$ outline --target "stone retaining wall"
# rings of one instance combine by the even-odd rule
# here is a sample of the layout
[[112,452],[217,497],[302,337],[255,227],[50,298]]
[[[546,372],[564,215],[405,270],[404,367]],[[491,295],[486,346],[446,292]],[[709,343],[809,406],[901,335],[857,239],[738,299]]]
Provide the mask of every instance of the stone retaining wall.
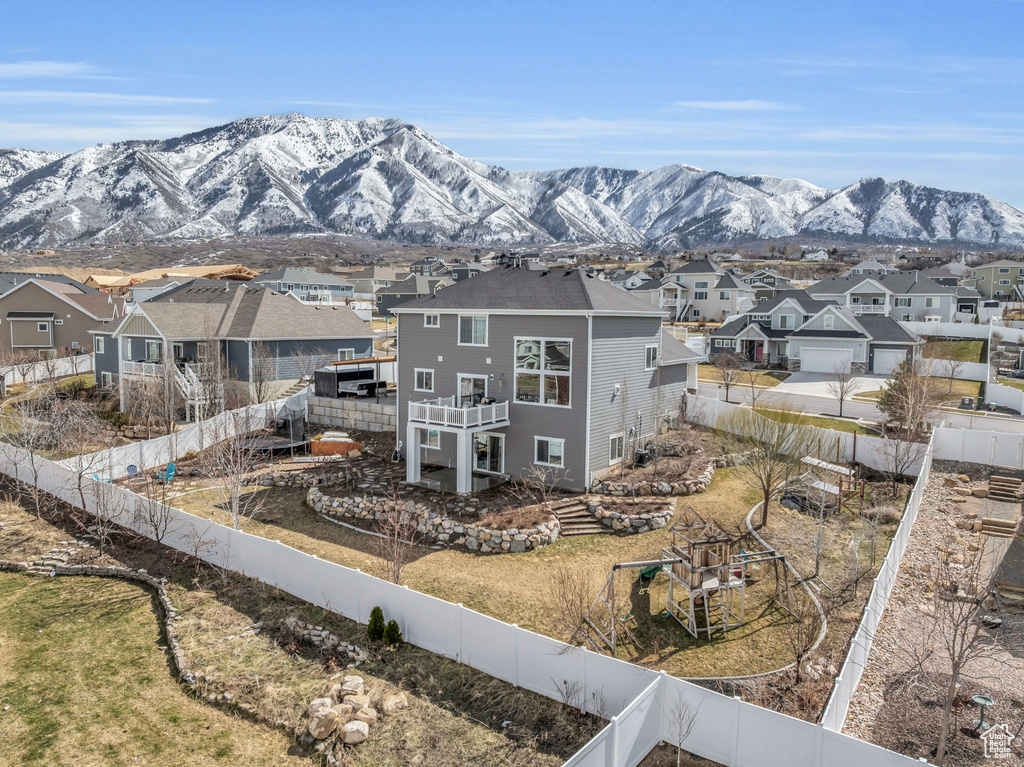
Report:
[[[542,523],[533,528],[499,530],[466,523],[432,511],[423,504],[414,504],[414,510],[417,520],[417,530],[426,540],[482,553],[520,553],[553,543],[559,535],[560,526],[556,516],[550,515],[547,523]],[[324,495],[317,487],[310,487],[305,502],[318,512],[329,518],[373,520],[382,512],[389,508],[390,501],[372,497],[333,497]]]
[[711,482],[716,469],[736,465],[742,461],[742,457],[724,456],[711,459],[701,474],[693,479],[669,482],[657,480],[622,481],[604,480],[597,481],[592,488],[592,492],[605,495],[618,496],[685,496],[706,491]]
[[378,403],[372,398],[335,398],[311,396],[308,399],[308,419],[310,423],[327,427],[374,432],[394,432],[397,427],[397,406],[393,400]]
[[611,528],[616,532],[628,534],[639,534],[666,527],[674,514],[674,505],[670,502],[663,510],[651,512],[642,512],[638,514],[625,514],[621,512],[605,509],[599,500],[588,503],[588,508],[603,525]]

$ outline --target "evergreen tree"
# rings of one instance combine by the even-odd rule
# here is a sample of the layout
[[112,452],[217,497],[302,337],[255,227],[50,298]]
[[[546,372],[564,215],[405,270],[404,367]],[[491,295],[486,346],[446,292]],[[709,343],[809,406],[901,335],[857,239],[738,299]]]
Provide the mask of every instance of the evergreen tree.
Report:
[[383,634],[383,640],[385,644],[392,647],[402,643],[402,634],[396,620],[390,620],[385,627]]
[[367,633],[368,639],[372,642],[379,642],[383,640],[385,636],[386,628],[383,612],[379,606],[375,606],[371,611],[370,618],[367,627]]

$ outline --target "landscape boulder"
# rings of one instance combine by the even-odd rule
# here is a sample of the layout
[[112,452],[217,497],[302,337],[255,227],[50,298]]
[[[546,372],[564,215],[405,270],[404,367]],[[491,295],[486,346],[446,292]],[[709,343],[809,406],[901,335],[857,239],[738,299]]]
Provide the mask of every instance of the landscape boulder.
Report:
[[354,718],[357,720],[363,721],[369,724],[375,723],[378,719],[378,712],[373,708],[367,707],[355,712]]
[[362,742],[366,740],[369,734],[369,725],[364,721],[358,720],[354,720],[347,723],[342,727],[341,734],[341,738],[344,743],[348,745],[354,745]]
[[311,718],[317,709],[324,707],[330,708],[335,701],[328,697],[322,697],[313,700],[308,707],[308,714]]
[[345,697],[344,702],[352,707],[354,711],[356,711],[368,707],[370,702],[368,696],[364,694],[353,694]]
[[383,705],[383,710],[387,715],[403,709],[407,709],[409,705],[407,697],[404,692],[400,692],[387,697]]
[[338,723],[338,714],[331,708],[327,706],[322,706],[313,712],[309,725],[309,734],[314,738],[318,740],[323,740],[333,733]]

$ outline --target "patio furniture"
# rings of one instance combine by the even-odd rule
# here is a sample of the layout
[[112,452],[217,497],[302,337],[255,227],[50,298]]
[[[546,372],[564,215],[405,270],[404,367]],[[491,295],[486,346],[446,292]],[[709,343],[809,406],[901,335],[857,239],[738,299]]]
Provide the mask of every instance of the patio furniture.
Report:
[[112,479],[104,477],[99,476],[96,472],[92,474],[92,479],[98,482],[101,482],[107,484],[113,485],[114,483]]
[[174,463],[169,463],[165,470],[158,471],[157,478],[160,482],[166,484],[172,481],[174,477],[176,467]]
[[137,465],[131,464],[126,467],[128,482],[131,483],[138,483],[147,481],[145,475],[139,471]]

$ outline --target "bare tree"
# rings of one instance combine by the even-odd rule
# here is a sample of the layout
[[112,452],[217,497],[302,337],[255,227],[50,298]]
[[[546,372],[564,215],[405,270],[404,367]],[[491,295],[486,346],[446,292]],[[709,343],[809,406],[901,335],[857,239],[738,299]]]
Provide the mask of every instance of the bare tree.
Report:
[[1019,635],[998,632],[986,627],[982,614],[983,603],[991,590],[991,576],[985,574],[983,559],[980,555],[968,553],[966,562],[954,562],[951,554],[954,542],[949,538],[934,570],[934,596],[930,612],[921,631],[915,633],[919,641],[909,642],[901,648],[910,662],[909,683],[923,688],[938,696],[942,711],[939,735],[934,764],[943,765],[947,750],[951,716],[958,688],[965,681],[978,681],[982,669],[1005,664],[1012,655],[1023,649]]
[[666,714],[672,726],[676,741],[676,767],[681,767],[684,750],[683,745],[692,733],[695,727],[700,708],[699,703],[696,707],[687,702],[680,696]]
[[825,619],[819,606],[805,588],[798,588],[792,593],[792,605],[793,619],[786,626],[787,643],[794,659],[794,685],[798,687],[804,680],[804,664],[813,651],[823,628]]
[[756,410],[761,396],[766,391],[756,384],[760,376],[760,371],[751,369],[742,372],[749,387],[751,408]]
[[396,488],[392,488],[380,511],[376,515],[373,526],[377,536],[378,554],[384,562],[385,578],[396,584],[400,583],[403,569],[410,561],[420,538],[418,526],[419,518],[414,502],[402,500]]
[[592,570],[582,565],[559,564],[554,570],[550,583],[556,621],[556,625],[567,635],[567,644],[577,644],[582,642],[595,646],[590,638],[591,630],[586,620],[590,606],[599,587],[594,583],[594,574]]
[[920,462],[924,457],[928,448],[927,443],[903,439],[901,434],[896,434],[878,444],[882,464],[880,468],[883,474],[891,483],[893,496],[898,499],[899,495],[900,480],[906,477],[916,475]]
[[254,492],[251,487],[252,476],[263,461],[257,452],[252,449],[247,440],[249,434],[262,428],[263,424],[256,421],[256,416],[238,411],[230,411],[219,418],[226,418],[221,428],[214,424],[211,437],[214,444],[202,453],[200,462],[205,471],[211,478],[221,502],[217,505],[228,513],[233,528],[238,531],[245,522],[261,510],[265,502],[265,494],[258,489]]
[[134,514],[134,523],[141,533],[152,540],[157,544],[157,558],[162,557],[161,548],[166,537],[179,529],[179,522],[174,509],[167,505],[167,485],[155,485],[150,484],[145,494],[138,494]]
[[251,349],[250,378],[252,403],[257,404],[269,401],[273,398],[275,384],[278,379],[277,366],[277,361],[268,344],[263,341],[252,342]]
[[951,394],[953,390],[954,381],[959,375],[963,369],[965,363],[962,360],[952,359],[939,360],[938,369],[942,376],[948,379],[948,389],[947,393]]
[[830,395],[838,401],[839,407],[839,416],[843,418],[844,403],[856,392],[856,379],[853,373],[845,366],[841,364],[837,364],[834,369],[831,380],[827,382],[827,389]]
[[740,409],[719,419],[718,427],[730,452],[744,454],[744,460],[737,466],[740,475],[747,484],[758,489],[762,497],[761,526],[767,525],[770,505],[774,497],[790,485],[803,469],[802,459],[814,452],[809,430],[798,422],[799,413],[782,413],[778,420],[770,419],[747,409]]
[[742,366],[741,361],[738,355],[731,351],[724,351],[714,355],[711,359],[712,364],[717,370],[723,387],[725,391],[725,401],[728,402],[731,387],[738,382]]

